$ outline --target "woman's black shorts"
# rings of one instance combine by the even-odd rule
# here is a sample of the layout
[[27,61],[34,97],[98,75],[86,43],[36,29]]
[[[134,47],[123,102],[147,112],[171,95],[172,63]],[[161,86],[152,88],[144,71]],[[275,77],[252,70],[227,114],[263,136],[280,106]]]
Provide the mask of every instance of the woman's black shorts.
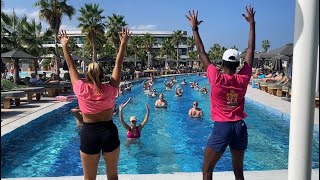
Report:
[[83,123],[83,126],[80,132],[80,149],[83,153],[90,154],[99,154],[101,151],[106,152],[111,152],[117,148],[120,144],[120,142],[118,134],[118,130],[116,126],[111,119],[110,121],[106,121],[91,123]]

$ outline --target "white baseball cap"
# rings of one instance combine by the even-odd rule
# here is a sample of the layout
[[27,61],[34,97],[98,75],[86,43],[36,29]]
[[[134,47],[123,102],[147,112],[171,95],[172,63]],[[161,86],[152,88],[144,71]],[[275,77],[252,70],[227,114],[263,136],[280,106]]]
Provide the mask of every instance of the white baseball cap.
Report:
[[[234,49],[229,49],[225,51],[222,58],[224,61],[235,62],[239,62],[240,60],[240,55],[238,51]],[[229,59],[231,58],[229,57],[235,57],[233,58]]]
[[137,120],[136,116],[131,116],[130,118],[130,122],[134,121],[138,121]]

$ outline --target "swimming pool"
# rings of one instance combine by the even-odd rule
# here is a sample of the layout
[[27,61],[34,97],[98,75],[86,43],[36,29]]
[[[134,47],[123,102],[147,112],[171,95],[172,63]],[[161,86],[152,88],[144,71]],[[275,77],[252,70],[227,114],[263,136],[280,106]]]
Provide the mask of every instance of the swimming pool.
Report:
[[[203,159],[204,148],[213,126],[209,114],[209,95],[202,95],[188,86],[184,88],[185,93],[183,98],[174,97],[173,91],[166,91],[162,83],[164,79],[157,79],[155,86],[158,93],[163,92],[169,104],[168,109],[154,109],[155,99],[146,97],[142,92],[140,83],[135,84],[131,92],[125,94],[117,99],[117,104],[124,102],[131,96],[131,102],[125,107],[124,116],[127,122],[131,115],[136,115],[140,123],[146,112],[144,104],[148,103],[151,109],[149,121],[142,132],[142,137],[135,143],[127,146],[125,129],[120,124],[118,116],[114,116],[114,121],[118,128],[121,142],[121,149],[119,165],[119,174],[150,174],[180,172],[200,172]],[[49,113],[6,135],[1,138],[1,178],[26,177],[46,177],[83,175],[79,151],[79,135],[75,129],[76,124],[74,118],[70,113],[70,108],[77,106],[76,101]],[[249,136],[249,144],[245,159],[245,170],[265,170],[288,169],[289,119],[285,116],[280,116],[275,112],[267,110],[261,106],[249,101],[244,108],[248,116],[246,120]],[[204,117],[200,119],[190,119],[187,114],[193,100],[199,100],[199,107],[204,110]],[[216,166],[216,171],[232,171],[230,151],[228,149]],[[314,135],[313,168],[319,168],[319,130],[317,125]],[[199,83],[200,87],[204,86],[209,87],[206,78],[192,75],[190,76],[177,76],[178,82],[185,78],[187,82],[195,80]],[[106,170],[102,157],[98,168],[98,174],[105,174]]]

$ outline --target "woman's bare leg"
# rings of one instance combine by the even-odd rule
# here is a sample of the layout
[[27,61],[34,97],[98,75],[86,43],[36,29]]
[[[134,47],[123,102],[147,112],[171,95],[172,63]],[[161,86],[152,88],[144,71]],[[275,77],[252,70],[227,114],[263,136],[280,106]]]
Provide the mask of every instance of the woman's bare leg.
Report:
[[98,167],[99,160],[100,158],[100,154],[96,154],[92,155],[84,153],[81,151],[80,150],[80,155],[82,162],[83,171],[84,175],[84,180],[95,180],[96,178]]
[[120,146],[113,151],[111,152],[104,152],[103,154],[107,169],[107,176],[108,180],[118,180],[118,165],[120,150]]

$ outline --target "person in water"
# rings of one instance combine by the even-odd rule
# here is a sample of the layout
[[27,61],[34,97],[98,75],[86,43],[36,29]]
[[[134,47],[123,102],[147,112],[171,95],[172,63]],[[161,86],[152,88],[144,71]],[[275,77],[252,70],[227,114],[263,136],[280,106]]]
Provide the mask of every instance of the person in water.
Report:
[[158,108],[167,108],[167,102],[164,98],[164,96],[165,95],[161,94],[160,93],[159,98],[155,103],[155,107]]
[[166,78],[164,81],[164,84],[166,88],[166,90],[171,90],[174,85],[174,83],[172,81],[166,82],[167,80]]
[[187,83],[184,78],[183,81],[182,80],[181,85],[186,85]]
[[181,97],[183,94],[183,89],[181,87],[177,86],[175,89],[175,95],[179,97]]
[[202,116],[203,114],[202,108],[201,110],[198,106],[198,102],[196,101],[193,102],[193,107],[190,109],[188,114],[190,117],[197,118]]
[[148,122],[150,110],[149,105],[146,104],[146,107],[147,111],[143,121],[140,125],[137,126],[137,120],[136,116],[131,116],[130,119],[130,125],[129,125],[124,121],[123,114],[123,108],[127,105],[125,104],[121,104],[119,107],[119,118],[122,125],[125,129],[127,132],[127,138],[132,139],[140,138],[141,134],[141,132],[143,128],[146,124]]
[[202,87],[199,91],[203,94],[207,94],[208,92],[207,88],[206,87]]
[[79,108],[80,107],[74,107],[76,108],[72,108],[71,111],[72,114],[75,118],[78,131],[79,129],[80,131],[83,126],[83,117],[81,112]]
[[118,165],[120,150],[120,142],[118,134],[117,126],[113,123],[112,119],[115,101],[118,91],[125,52],[128,41],[131,34],[127,28],[122,28],[122,30],[119,34],[120,44],[114,68],[112,72],[111,78],[109,83],[103,83],[105,76],[104,70],[95,62],[89,63],[84,82],[80,77],[75,64],[68,47],[69,38],[65,30],[62,30],[60,36],[64,57],[68,66],[73,90],[77,97],[79,106],[83,119],[83,126],[80,132],[80,155],[83,169],[84,179],[96,179],[99,161],[102,153],[107,169],[107,178],[111,180],[118,179]]
[[198,11],[189,11],[189,15],[186,16],[192,29],[193,35],[201,63],[206,71],[211,88],[210,98],[211,104],[211,118],[214,123],[214,127],[211,135],[207,143],[204,155],[204,160],[202,168],[203,178],[204,180],[208,180],[212,179],[212,174],[216,164],[223,154],[229,145],[232,157],[232,163],[235,179],[240,180],[244,180],[243,169],[245,149],[247,149],[248,139],[247,127],[243,119],[247,116],[244,111],[245,96],[252,73],[252,66],[255,49],[255,22],[254,18],[255,14],[254,9],[250,6],[246,8],[247,15],[242,14],[250,26],[250,30],[247,50],[245,58],[245,62],[240,71],[236,73],[237,68],[240,64],[240,56],[238,51],[234,49],[229,49],[224,52],[222,59],[222,66],[223,72],[220,72],[218,68],[213,64],[211,62],[205,50],[199,34],[199,29],[198,27],[202,21],[198,21]]

